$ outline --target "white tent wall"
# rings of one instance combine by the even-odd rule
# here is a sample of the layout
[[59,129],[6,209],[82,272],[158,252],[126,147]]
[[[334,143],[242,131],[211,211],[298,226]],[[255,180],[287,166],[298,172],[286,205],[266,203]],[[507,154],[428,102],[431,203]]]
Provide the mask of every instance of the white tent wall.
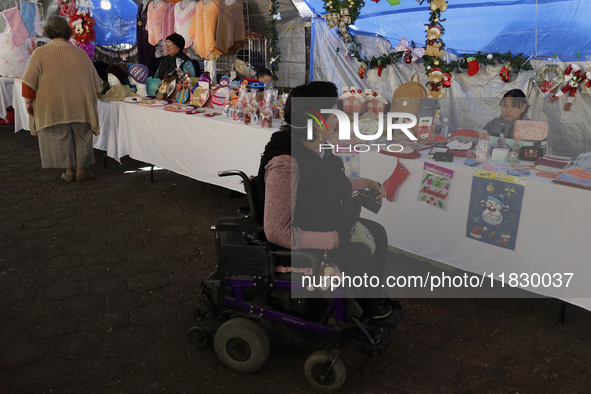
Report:
[[[481,128],[493,118],[500,116],[500,101],[506,91],[517,88],[524,91],[528,98],[529,108],[527,114],[531,119],[547,121],[549,125],[548,149],[550,153],[568,156],[574,156],[591,150],[591,132],[588,121],[591,117],[591,97],[581,97],[579,92],[570,112],[564,111],[565,97],[561,98],[559,102],[549,103],[534,82],[536,72],[549,62],[537,60],[532,62],[535,71],[523,71],[512,75],[509,83],[502,82],[499,76],[500,66],[481,66],[479,72],[473,78],[464,73],[453,75],[451,87],[443,90],[446,98],[440,101],[443,116],[449,118],[451,131],[460,127]],[[359,62],[350,56],[348,62],[345,58],[347,47],[335,30],[329,30],[323,19],[318,18],[313,21],[312,76],[315,81],[332,81],[340,88],[345,85],[364,89],[369,88],[379,93],[390,101],[395,89],[403,83],[410,81],[414,70],[410,65],[399,63],[401,67],[390,65],[383,68],[382,76],[378,78],[377,69],[367,70],[363,79],[358,76]],[[355,39],[362,47],[361,57],[378,56],[392,50],[390,44],[386,39],[373,36],[358,34]],[[419,78],[424,87],[428,81],[422,62],[419,62]],[[575,62],[585,69],[591,62]],[[454,55],[446,54],[446,61],[455,59]]]

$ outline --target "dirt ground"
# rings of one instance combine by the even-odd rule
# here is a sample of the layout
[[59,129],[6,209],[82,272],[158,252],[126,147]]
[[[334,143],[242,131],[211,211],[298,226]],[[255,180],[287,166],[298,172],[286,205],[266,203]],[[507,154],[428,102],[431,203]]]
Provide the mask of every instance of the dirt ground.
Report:
[[[272,393],[311,393],[303,373],[303,364],[313,349],[274,348],[264,368],[250,375],[239,375],[220,365],[213,348],[197,349],[188,343],[187,331],[191,326],[199,283],[215,265],[214,249],[209,227],[218,217],[231,215],[246,202],[242,197],[234,199],[212,192],[209,186],[165,170],[155,171],[155,183],[151,185],[145,164],[126,158],[121,166],[109,158],[107,170],[103,167],[102,152],[97,151],[96,178],[90,182],[67,184],[59,179],[60,170],[41,170],[37,140],[27,132],[13,133],[12,127],[0,127],[0,369],[0,393]],[[395,344],[384,356],[369,359],[353,349],[341,353],[349,377],[341,393],[591,393],[591,312],[569,305],[564,326],[556,326],[561,301],[549,299],[402,299],[406,315],[394,333]],[[401,264],[419,264],[408,257],[400,257]]]

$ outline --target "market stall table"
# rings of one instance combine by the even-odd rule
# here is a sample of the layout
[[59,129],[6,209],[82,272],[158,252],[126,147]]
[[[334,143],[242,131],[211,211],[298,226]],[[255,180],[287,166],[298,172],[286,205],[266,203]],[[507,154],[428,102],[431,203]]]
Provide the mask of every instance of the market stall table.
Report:
[[[261,128],[261,124],[248,126],[222,118],[221,116],[207,117],[202,114],[194,114],[190,115],[165,111],[162,107],[147,107],[136,104],[125,103],[122,108],[118,134],[125,133],[125,138],[118,137],[119,144],[118,155],[128,155],[134,159],[153,164],[200,181],[237,191],[244,192],[244,188],[238,177],[218,177],[218,172],[225,170],[240,170],[249,175],[258,173],[260,157],[273,132],[279,129],[278,124],[273,128]],[[206,109],[206,113],[219,112],[212,109]]]
[[[107,156],[114,158],[119,162],[121,157],[126,156],[118,154],[119,143],[118,139],[125,136],[124,131],[119,131],[119,119],[121,110],[122,102],[105,102],[99,101],[98,106],[100,135],[94,136],[93,147],[106,152]],[[26,111],[26,105],[24,97],[22,97],[22,80],[16,80],[14,86],[12,101],[15,112],[15,132],[22,130],[30,131],[29,116]]]
[[[555,184],[549,179],[533,175],[527,176],[515,251],[479,242],[466,236],[466,230],[474,168],[463,164],[464,158],[456,157],[452,163],[435,162],[427,158],[427,151],[421,151],[421,157],[413,160],[400,160],[411,174],[398,189],[394,203],[383,200],[383,207],[377,215],[363,209],[364,216],[382,224],[388,232],[389,245],[410,253],[478,274],[525,273],[574,273],[569,289],[540,286],[536,288],[526,288],[532,292],[561,299],[591,310],[591,298],[586,298],[587,283],[591,276],[588,251],[589,233],[587,224],[591,222],[591,210],[588,206],[590,191]],[[425,162],[430,162],[455,171],[445,211],[419,201],[418,197]],[[396,165],[396,157],[375,153],[361,153],[359,157],[362,176],[382,181],[390,176]]]
[[0,119],[5,119],[7,114],[7,108],[13,105],[13,94],[15,81],[14,78],[0,77]]

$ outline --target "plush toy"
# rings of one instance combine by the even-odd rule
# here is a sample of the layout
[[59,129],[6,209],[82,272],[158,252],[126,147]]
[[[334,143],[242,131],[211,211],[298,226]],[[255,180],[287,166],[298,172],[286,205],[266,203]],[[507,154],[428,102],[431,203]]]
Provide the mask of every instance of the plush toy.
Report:
[[96,23],[92,16],[85,14],[77,14],[71,18],[69,23],[73,30],[73,34],[71,39],[72,43],[86,51],[92,61],[94,58],[94,42],[95,36],[94,27]]
[[430,81],[428,86],[429,92],[427,97],[432,98],[443,99],[444,95],[442,91],[443,85],[441,81],[442,77],[442,71],[438,68],[433,68],[429,74]]
[[427,35],[425,55],[435,57],[440,57],[444,55],[444,51],[440,49],[441,45],[438,41],[441,36],[441,29],[437,26],[429,26],[427,29]]
[[560,91],[550,98],[550,103],[557,101],[560,97],[564,95],[568,92],[567,101],[565,105],[565,111],[570,111],[573,102],[576,94],[580,86],[582,86],[590,73],[587,73],[583,70],[579,66],[575,64],[570,64],[565,71],[565,75],[569,75],[572,73],[573,77]]
[[430,8],[431,11],[435,11],[438,9],[442,12],[446,11],[447,7],[447,5],[446,0],[432,0]]

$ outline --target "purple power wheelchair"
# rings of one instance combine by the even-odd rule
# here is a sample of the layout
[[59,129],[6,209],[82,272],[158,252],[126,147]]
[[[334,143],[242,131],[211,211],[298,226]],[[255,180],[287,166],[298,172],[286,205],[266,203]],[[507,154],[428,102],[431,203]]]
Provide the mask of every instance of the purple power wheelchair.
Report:
[[393,344],[392,332],[402,317],[402,309],[398,302],[391,300],[392,312],[386,319],[361,321],[362,310],[352,297],[344,297],[344,290],[340,288],[334,290],[331,297],[324,297],[325,293],[316,290],[320,295],[316,298],[293,298],[291,290],[297,286],[302,287],[301,277],[293,273],[276,273],[275,268],[281,261],[288,262],[298,259],[298,265],[312,267],[316,275],[321,262],[312,253],[282,249],[268,242],[265,237],[262,221],[262,204],[257,204],[258,180],[248,178],[242,171],[219,172],[220,177],[235,175],[242,177],[249,207],[240,209],[238,217],[220,218],[212,228],[218,260],[216,269],[201,284],[200,304],[194,311],[195,325],[189,331],[189,342],[199,348],[213,343],[216,354],[225,366],[240,373],[250,373],[259,369],[269,356],[271,342],[289,346],[304,347],[315,346],[317,350],[310,355],[304,366],[304,373],[307,380],[314,389],[327,392],[337,391],[346,380],[345,366],[338,356],[343,346],[353,346],[366,356],[380,356]]

